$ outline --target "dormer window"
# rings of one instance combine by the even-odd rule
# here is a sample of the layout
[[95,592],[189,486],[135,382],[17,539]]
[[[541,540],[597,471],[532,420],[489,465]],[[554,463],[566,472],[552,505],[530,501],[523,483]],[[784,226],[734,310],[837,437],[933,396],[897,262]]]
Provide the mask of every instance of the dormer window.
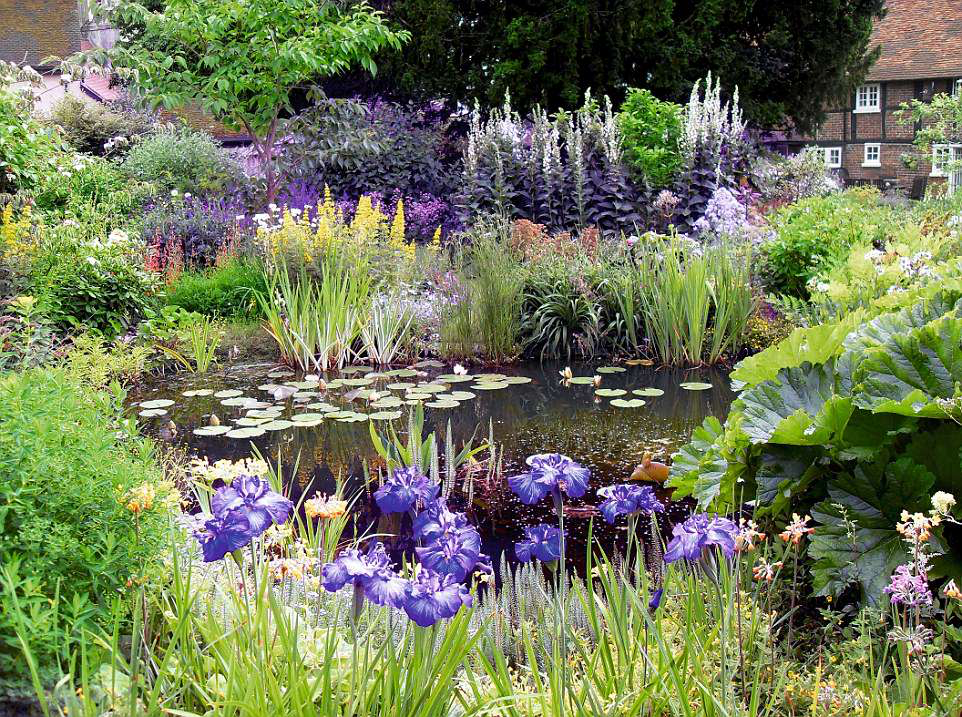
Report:
[[855,113],[861,113],[880,112],[880,85],[877,83],[870,83],[859,86],[856,91]]

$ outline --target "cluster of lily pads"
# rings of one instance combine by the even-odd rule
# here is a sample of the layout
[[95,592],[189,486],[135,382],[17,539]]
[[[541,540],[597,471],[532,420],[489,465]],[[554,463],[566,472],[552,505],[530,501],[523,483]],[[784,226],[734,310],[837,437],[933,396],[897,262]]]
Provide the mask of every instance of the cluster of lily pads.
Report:
[[[196,435],[244,439],[297,427],[314,427],[326,419],[347,423],[375,420],[394,420],[401,417],[404,406],[422,405],[432,409],[451,409],[477,397],[479,391],[493,391],[531,382],[530,377],[492,373],[470,374],[460,366],[455,366],[453,372],[429,378],[425,369],[445,367],[440,362],[427,360],[406,368],[379,371],[367,366],[349,366],[342,369],[338,377],[328,380],[318,375],[308,375],[297,381],[295,371],[283,368],[273,370],[266,375],[270,381],[256,387],[267,396],[260,398],[246,395],[240,389],[191,389],[181,393],[185,398],[212,397],[227,409],[244,411],[244,415],[223,424],[213,413],[209,424],[193,430]],[[624,372],[624,367],[606,366],[597,369],[594,376],[574,376],[568,368],[561,372],[563,385],[594,385],[597,397],[611,398],[610,405],[619,408],[637,408],[646,405],[645,398],[662,396],[665,391],[651,387],[633,389],[629,398],[627,389],[601,387],[602,375]],[[175,403],[173,399],[153,399],[138,403],[140,417],[148,418],[164,416]],[[708,383],[686,382],[680,386],[688,390],[702,390],[712,387]],[[288,402],[293,402],[296,411],[287,418]],[[369,411],[356,410],[355,405]]]

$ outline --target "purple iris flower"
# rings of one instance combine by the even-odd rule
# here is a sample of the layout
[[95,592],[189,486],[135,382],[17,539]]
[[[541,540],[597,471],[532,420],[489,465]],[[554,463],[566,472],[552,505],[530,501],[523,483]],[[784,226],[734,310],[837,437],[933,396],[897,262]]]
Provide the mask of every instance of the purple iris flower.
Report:
[[403,606],[404,611],[413,622],[422,627],[430,627],[440,620],[453,617],[462,606],[471,606],[472,598],[467,588],[450,575],[443,575],[422,567],[407,585]]
[[673,537],[667,547],[664,557],[665,562],[671,563],[683,558],[690,561],[698,561],[705,549],[713,545],[720,547],[724,555],[730,558],[735,552],[735,539],[738,533],[738,529],[735,523],[726,518],[701,513],[691,515],[688,519],[673,528]]
[[250,525],[250,537],[256,537],[265,531],[272,523],[282,524],[288,519],[293,509],[293,502],[270,489],[269,481],[256,476],[239,476],[230,484],[219,489],[211,499],[211,507],[215,516],[220,517],[239,512],[245,516]]
[[472,572],[481,554],[481,541],[479,533],[473,526],[451,529],[438,536],[425,546],[416,548],[416,552],[422,565],[436,572],[452,576],[456,581],[462,581]]
[[397,468],[385,481],[384,485],[375,492],[375,500],[383,513],[399,513],[414,510],[419,500],[427,504],[436,498],[441,487],[431,481],[415,467]]
[[550,493],[560,497],[562,491],[571,497],[577,498],[583,496],[587,489],[590,471],[566,456],[555,453],[533,455],[525,459],[530,471],[508,479],[510,487],[523,503],[533,506]]
[[540,524],[533,526],[525,527],[526,538],[515,543],[515,552],[518,559],[523,562],[527,562],[535,558],[544,562],[551,562],[557,560],[561,557],[563,540],[562,534],[559,528],[546,524]]
[[247,546],[251,541],[253,536],[248,518],[239,512],[209,519],[204,525],[204,529],[193,533],[201,546],[204,562],[212,562],[222,559],[226,555]]
[[640,512],[648,513],[664,511],[664,506],[656,497],[651,487],[627,484],[621,484],[600,488],[596,492],[605,499],[599,507],[606,520],[613,524],[618,515],[629,515]]
[[664,591],[664,588],[660,588],[654,592],[648,604],[649,610],[654,613],[660,605]]
[[378,543],[365,554],[355,549],[348,549],[342,552],[336,560],[323,566],[321,573],[321,584],[328,592],[337,592],[349,583],[366,598],[377,605],[388,605],[398,608],[402,606],[405,591],[406,581],[394,572],[383,544]]
[[454,512],[448,509],[446,502],[443,498],[438,498],[427,505],[415,518],[413,522],[413,530],[415,538],[419,540],[430,541],[447,532],[468,527],[469,523],[464,513]]

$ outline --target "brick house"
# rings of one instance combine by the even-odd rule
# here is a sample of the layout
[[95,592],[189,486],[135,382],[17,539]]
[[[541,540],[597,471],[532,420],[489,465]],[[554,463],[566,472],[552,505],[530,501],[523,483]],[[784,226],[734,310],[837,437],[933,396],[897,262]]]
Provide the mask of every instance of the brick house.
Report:
[[[896,186],[918,196],[929,181],[946,181],[937,160],[933,168],[932,157],[920,157],[916,169],[907,168],[903,155],[919,155],[912,143],[916,129],[913,125],[900,123],[895,114],[902,103],[915,99],[928,100],[938,93],[958,93],[962,87],[962,0],[888,0],[886,16],[875,24],[870,47],[880,47],[880,55],[865,80],[850,97],[847,106],[829,109],[826,119],[814,137],[804,139],[822,150],[827,166],[837,170],[847,184],[871,183],[884,188]],[[939,157],[949,153],[962,160],[961,147],[936,148]],[[953,190],[962,184],[962,175],[947,178]]]

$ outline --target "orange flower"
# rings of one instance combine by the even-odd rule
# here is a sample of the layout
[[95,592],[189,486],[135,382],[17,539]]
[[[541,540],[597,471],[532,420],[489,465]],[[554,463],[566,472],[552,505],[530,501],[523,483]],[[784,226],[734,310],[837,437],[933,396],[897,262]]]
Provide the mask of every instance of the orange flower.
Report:
[[962,600],[962,593],[957,586],[954,580],[949,580],[943,588],[943,594],[948,598],[955,600]]
[[808,527],[807,522],[811,520],[811,516],[807,515],[802,518],[797,513],[793,513],[791,522],[787,524],[785,530],[779,534],[782,540],[786,542],[791,541],[794,545],[798,545],[800,541],[804,536],[814,533],[814,528]]
[[762,557],[752,570],[754,579],[759,580],[763,580],[770,583],[773,581],[776,574],[783,564],[780,560],[771,564]]
[[304,505],[307,517],[312,518],[331,519],[336,518],[344,514],[347,508],[347,501],[322,496],[306,501]]
[[144,483],[139,486],[130,490],[125,496],[126,508],[133,513],[138,514],[152,509],[156,495],[156,491],[153,485],[148,483]]

